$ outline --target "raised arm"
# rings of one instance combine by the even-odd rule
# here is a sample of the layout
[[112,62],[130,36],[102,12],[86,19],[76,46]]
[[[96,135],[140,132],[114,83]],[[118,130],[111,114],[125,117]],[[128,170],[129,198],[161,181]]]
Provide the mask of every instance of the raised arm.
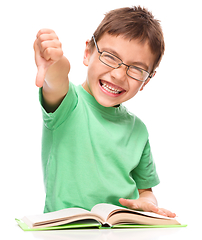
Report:
[[43,105],[47,112],[54,112],[60,104],[67,93],[69,88],[69,81],[68,76],[70,69],[70,64],[66,57],[64,57],[61,44],[57,36],[53,30],[47,29],[43,29],[38,32],[36,39],[34,43],[35,56],[35,60],[38,70],[36,78],[36,86],[42,87],[43,99]]

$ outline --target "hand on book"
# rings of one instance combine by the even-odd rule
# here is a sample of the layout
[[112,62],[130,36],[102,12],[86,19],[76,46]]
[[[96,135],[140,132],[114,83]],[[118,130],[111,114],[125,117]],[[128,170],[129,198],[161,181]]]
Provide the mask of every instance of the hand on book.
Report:
[[131,209],[136,210],[142,210],[146,212],[153,212],[167,217],[174,218],[176,217],[176,214],[166,209],[157,207],[153,202],[146,198],[140,198],[136,200],[126,199],[120,198],[119,201],[122,205]]

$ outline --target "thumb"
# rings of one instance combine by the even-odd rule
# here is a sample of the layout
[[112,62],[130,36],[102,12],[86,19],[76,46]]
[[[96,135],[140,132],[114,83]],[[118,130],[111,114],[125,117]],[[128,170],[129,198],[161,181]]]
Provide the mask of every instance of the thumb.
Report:
[[48,69],[43,68],[45,67],[39,66],[38,65],[38,70],[36,78],[36,86],[40,88],[42,87],[44,83],[47,70]]
[[128,208],[133,209],[138,209],[139,208],[137,200],[126,199],[120,198],[119,200],[120,204]]

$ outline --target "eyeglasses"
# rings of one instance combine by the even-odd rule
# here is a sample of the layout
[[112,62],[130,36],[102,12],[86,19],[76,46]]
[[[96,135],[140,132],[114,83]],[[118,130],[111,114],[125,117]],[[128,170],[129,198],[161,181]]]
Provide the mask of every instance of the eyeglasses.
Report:
[[147,81],[148,78],[152,78],[152,74],[150,75],[151,74],[147,71],[141,68],[131,65],[130,66],[125,64],[120,58],[106,51],[100,51],[96,42],[94,35],[93,34],[93,39],[98,52],[100,54],[99,59],[101,62],[108,66],[112,68],[117,69],[123,65],[127,67],[126,74],[130,77],[138,81],[144,82]]

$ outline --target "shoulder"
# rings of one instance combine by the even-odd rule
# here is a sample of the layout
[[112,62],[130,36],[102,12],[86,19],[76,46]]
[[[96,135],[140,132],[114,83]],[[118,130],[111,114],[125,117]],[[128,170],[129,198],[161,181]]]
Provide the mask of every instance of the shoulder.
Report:
[[147,128],[144,122],[137,116],[133,113],[129,111],[125,106],[124,108],[126,113],[131,120],[132,121],[133,121],[135,126],[139,128],[147,130]]
[[139,139],[139,142],[142,138],[143,141],[147,141],[147,140],[149,136],[147,128],[144,122],[137,116],[129,111],[128,110],[126,107],[125,110],[127,113],[127,118],[130,119],[130,124],[132,127],[133,135],[135,135],[135,138]]

